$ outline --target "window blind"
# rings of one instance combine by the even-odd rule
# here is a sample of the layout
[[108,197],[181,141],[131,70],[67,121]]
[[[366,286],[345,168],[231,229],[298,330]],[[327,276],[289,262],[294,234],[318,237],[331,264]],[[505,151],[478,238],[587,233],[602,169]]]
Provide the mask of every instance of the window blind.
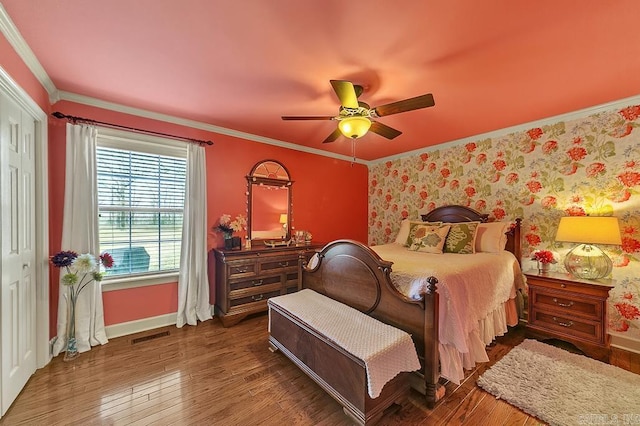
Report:
[[108,276],[154,273],[174,271],[179,269],[186,175],[186,160],[183,158],[104,147],[97,147],[97,170],[100,252],[108,251],[114,258],[114,267],[106,271]]

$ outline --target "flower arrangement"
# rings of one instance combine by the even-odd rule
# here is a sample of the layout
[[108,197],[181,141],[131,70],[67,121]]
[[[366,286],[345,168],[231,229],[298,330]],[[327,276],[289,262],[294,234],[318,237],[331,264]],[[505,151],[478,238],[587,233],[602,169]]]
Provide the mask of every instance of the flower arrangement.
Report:
[[[114,264],[113,258],[109,253],[105,252],[100,255],[98,259],[90,254],[83,254],[79,255],[73,251],[61,251],[50,257],[51,263],[56,267],[61,268],[65,268],[66,273],[62,278],[62,283],[67,286],[73,286],[77,284],[76,295],[83,289],[93,280],[100,282],[105,274],[99,271],[101,265],[106,268],[111,268]],[[82,274],[81,279],[78,274]]]
[[214,226],[214,230],[223,233],[226,237],[230,237],[234,232],[238,232],[246,229],[247,223],[246,217],[240,214],[232,221],[231,216],[227,214],[224,214],[219,218],[218,225]]
[[543,264],[553,264],[557,263],[557,261],[553,252],[548,250],[538,250],[534,252],[533,253],[531,259]]
[[50,257],[50,261],[56,268],[64,268],[66,272],[61,279],[62,284],[68,287],[68,294],[63,294],[67,301],[67,341],[64,360],[67,361],[71,360],[78,356],[75,334],[75,310],[78,297],[81,291],[89,284],[93,281],[99,282],[103,280],[104,273],[100,271],[100,266],[106,268],[110,268],[114,266],[114,261],[112,256],[106,252],[102,253],[98,258],[91,254],[78,254],[73,251],[61,251]]

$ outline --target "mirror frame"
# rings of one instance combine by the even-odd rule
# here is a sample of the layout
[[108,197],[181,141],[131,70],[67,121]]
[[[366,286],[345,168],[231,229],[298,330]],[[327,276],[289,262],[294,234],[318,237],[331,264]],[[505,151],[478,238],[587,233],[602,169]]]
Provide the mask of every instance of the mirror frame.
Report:
[[[251,234],[252,228],[252,218],[253,214],[252,203],[252,189],[254,185],[262,185],[282,187],[288,187],[287,213],[288,217],[285,241],[291,240],[292,220],[292,186],[293,182],[290,178],[289,172],[285,166],[277,160],[267,159],[259,162],[254,165],[250,172],[246,177],[247,181],[247,238],[253,240],[271,240],[276,238],[253,238]],[[265,163],[275,163],[286,175],[286,179],[275,177],[266,177],[260,174],[256,175],[256,171]]]

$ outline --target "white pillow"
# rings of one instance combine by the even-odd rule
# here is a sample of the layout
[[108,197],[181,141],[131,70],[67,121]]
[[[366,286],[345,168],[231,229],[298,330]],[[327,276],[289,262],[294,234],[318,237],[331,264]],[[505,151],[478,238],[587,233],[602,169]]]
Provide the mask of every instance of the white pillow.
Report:
[[425,224],[440,225],[442,222],[425,222],[414,220],[405,219],[401,221],[400,228],[394,242],[403,246],[409,246],[408,241],[410,229],[410,224]]
[[395,243],[402,245],[406,245],[409,234],[410,224],[411,221],[409,219],[405,219],[401,221],[400,228],[396,237]]
[[506,249],[507,237],[505,234],[511,225],[511,222],[490,222],[488,223],[479,223],[477,231],[475,245],[475,252],[500,252]]

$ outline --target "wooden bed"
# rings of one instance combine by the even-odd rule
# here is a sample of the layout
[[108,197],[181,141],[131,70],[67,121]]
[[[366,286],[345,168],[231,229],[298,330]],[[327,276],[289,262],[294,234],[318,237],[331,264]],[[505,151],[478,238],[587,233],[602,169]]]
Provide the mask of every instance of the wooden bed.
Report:
[[[411,385],[425,395],[427,406],[432,407],[444,394],[444,388],[440,384],[438,337],[439,323],[439,295],[436,290],[437,286],[437,277],[429,277],[428,282],[428,290],[419,301],[410,299],[398,291],[391,281],[392,262],[381,259],[372,249],[361,243],[349,240],[338,240],[330,243],[318,252],[318,261],[308,267],[302,258],[300,262],[299,281],[299,288],[308,288],[354,308],[381,321],[408,332],[413,338],[422,368]],[[488,215],[482,214],[463,206],[442,206],[421,217],[424,221],[460,222],[475,221],[486,222]],[[520,219],[516,219],[514,226],[507,233],[507,242],[506,249],[514,254],[520,263]]]

